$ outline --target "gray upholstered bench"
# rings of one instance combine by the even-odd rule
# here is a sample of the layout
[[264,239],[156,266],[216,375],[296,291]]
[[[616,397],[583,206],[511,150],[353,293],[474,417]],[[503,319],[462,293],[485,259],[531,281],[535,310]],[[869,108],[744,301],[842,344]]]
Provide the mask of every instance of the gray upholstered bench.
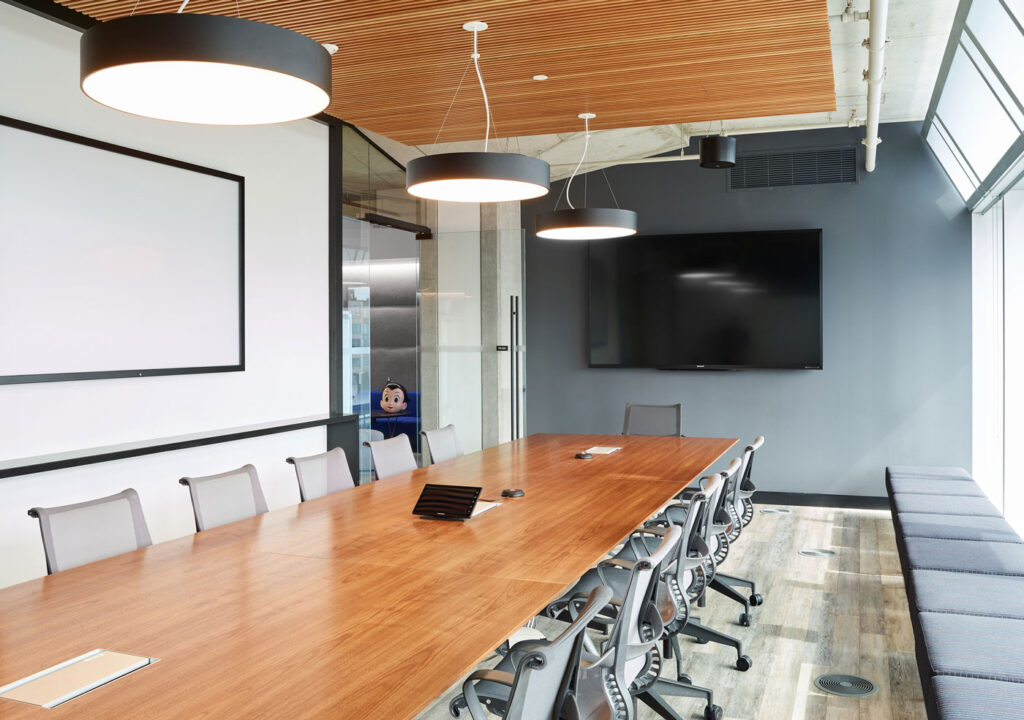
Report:
[[945,720],[1007,720],[1024,718],[1024,542],[963,468],[928,468],[903,466],[886,469],[886,482],[916,640],[918,663],[929,718]]

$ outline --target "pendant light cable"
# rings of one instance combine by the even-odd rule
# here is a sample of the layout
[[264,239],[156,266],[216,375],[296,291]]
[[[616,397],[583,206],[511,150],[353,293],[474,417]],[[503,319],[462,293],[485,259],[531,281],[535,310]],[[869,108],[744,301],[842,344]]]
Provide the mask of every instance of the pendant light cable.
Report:
[[479,29],[473,29],[473,52],[471,56],[482,93],[485,106],[486,122],[484,146],[484,152],[488,151],[488,144],[491,121],[491,116],[489,102],[486,90],[478,62],[480,55],[478,51],[478,39]]
[[432,145],[433,146],[437,145],[442,131],[454,105],[469,68],[471,62],[467,61],[464,71],[461,77],[449,106],[446,112]]
[[605,171],[605,168],[602,167],[601,170],[603,176],[605,180],[610,193],[616,206],[616,208],[620,208],[620,206],[615,195],[614,191]]
[[[590,135],[589,126],[589,117],[584,117],[585,123],[585,139],[584,150],[578,163],[566,184],[566,200],[570,209],[576,209],[572,203],[570,195],[571,184],[578,171],[584,162],[589,146]],[[586,204],[586,195],[583,203]]]

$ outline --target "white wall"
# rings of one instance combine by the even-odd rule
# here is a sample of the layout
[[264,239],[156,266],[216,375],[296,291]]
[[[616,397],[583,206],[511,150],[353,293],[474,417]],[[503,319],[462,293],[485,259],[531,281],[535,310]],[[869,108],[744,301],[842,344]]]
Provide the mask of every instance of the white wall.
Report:
[[[0,114],[241,175],[246,179],[246,372],[0,386],[0,460],[303,417],[328,412],[328,192],[327,128],[309,120],[279,126],[227,128],[188,126],[133,117],[103,107],[85,98],[78,86],[78,33],[0,2]],[[262,475],[271,508],[296,501],[293,476],[283,457],[324,449],[324,430],[305,431],[0,481],[0,587],[44,573],[37,529],[24,513],[29,506],[64,504],[133,486],[139,491],[156,543],[188,532],[189,503],[177,478],[254,462]]]

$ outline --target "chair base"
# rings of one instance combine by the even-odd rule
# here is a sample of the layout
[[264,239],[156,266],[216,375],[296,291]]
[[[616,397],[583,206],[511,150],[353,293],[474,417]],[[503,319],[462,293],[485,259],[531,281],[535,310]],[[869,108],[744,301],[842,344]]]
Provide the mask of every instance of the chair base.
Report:
[[[717,572],[710,584],[711,588],[732,600],[744,606],[744,615],[749,616],[751,605],[756,606],[762,604],[763,600],[760,595],[756,593],[756,585],[754,581]],[[749,588],[750,595],[745,595],[736,590],[735,587],[742,587]]]
[[659,716],[668,720],[683,720],[666,701],[662,696],[690,697],[702,699],[706,702],[704,716],[708,720],[720,720],[723,716],[723,709],[713,703],[713,693],[712,689],[662,679],[658,679],[649,687],[637,695],[637,699],[649,707]]
[[703,625],[701,623],[699,618],[691,616],[686,626],[680,629],[679,633],[693,637],[700,643],[713,642],[735,648],[737,655],[736,668],[742,671],[748,670],[752,665],[752,659],[748,656],[743,654],[743,643],[739,639]]

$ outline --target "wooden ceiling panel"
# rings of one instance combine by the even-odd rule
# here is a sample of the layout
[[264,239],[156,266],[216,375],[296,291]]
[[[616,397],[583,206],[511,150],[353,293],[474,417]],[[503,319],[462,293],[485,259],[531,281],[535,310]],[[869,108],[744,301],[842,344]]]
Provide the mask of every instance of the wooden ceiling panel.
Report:
[[[485,20],[491,27],[480,35],[481,66],[499,136],[518,136],[579,131],[578,112],[591,111],[599,116],[592,126],[602,129],[832,111],[836,109],[829,25],[825,0],[775,0],[758,4],[744,0],[258,0],[237,0],[241,16],[286,27],[340,47],[333,59],[333,98],[328,113],[407,144],[433,143],[462,77],[462,87],[444,125],[440,141],[483,139],[483,103],[469,59],[473,37],[460,28],[468,20]],[[103,21],[130,14],[137,0],[59,0],[65,5]],[[236,15],[236,0],[192,0],[186,11]],[[140,0],[136,13],[175,12],[181,0]],[[534,74],[548,74],[549,81],[531,80]]]

